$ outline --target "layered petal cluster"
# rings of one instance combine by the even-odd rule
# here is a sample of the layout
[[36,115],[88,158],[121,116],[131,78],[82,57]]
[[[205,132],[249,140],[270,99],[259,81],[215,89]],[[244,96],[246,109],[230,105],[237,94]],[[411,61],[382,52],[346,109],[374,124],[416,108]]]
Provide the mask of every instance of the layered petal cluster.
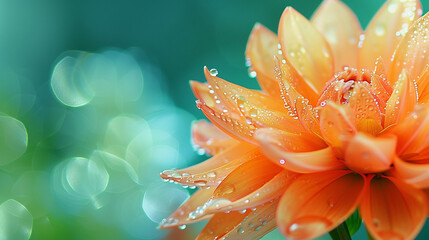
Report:
[[207,83],[190,82],[197,100],[197,106],[212,123],[202,120],[195,123],[192,129],[194,143],[212,157],[206,161],[186,169],[163,171],[161,178],[199,190],[175,212],[161,223],[160,228],[168,228],[203,220],[210,219],[197,239],[257,239],[278,227],[284,236],[296,239],[311,239],[329,232],[347,219],[358,209],[369,232],[376,239],[413,239],[420,231],[428,214],[429,160],[429,15],[421,16],[422,12],[419,0],[390,0],[381,7],[364,32],[352,11],[338,0],[325,0],[309,21],[289,6],[281,16],[277,35],[260,24],[255,25],[248,42],[246,54],[252,76],[256,77],[263,91],[247,89],[219,78],[215,70],[204,69]]

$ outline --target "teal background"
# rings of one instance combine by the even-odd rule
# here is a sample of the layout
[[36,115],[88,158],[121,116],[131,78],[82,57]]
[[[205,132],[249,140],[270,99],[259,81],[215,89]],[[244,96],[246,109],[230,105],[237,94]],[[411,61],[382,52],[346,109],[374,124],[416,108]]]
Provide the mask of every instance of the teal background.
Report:
[[[233,1],[229,0],[134,0],[112,1],[79,0],[69,1],[41,0],[37,1],[23,0],[5,0],[0,2],[0,94],[7,97],[15,80],[21,82],[21,91],[35,96],[34,104],[24,111],[17,111],[15,98],[0,97],[0,111],[22,121],[27,128],[29,140],[28,152],[16,163],[0,168],[0,182],[3,175],[20,175],[23,171],[33,170],[42,171],[49,176],[60,160],[73,156],[69,153],[74,151],[79,155],[88,153],[98,146],[90,136],[80,143],[70,142],[67,134],[54,138],[53,130],[47,133],[44,129],[48,126],[57,122],[57,115],[65,113],[86,115],[87,105],[78,110],[62,105],[51,91],[50,82],[53,69],[63,52],[71,50],[81,50],[89,52],[99,52],[110,48],[130,50],[138,61],[145,64],[143,75],[147,72],[156,72],[154,79],[160,86],[160,92],[170,97],[167,102],[189,113],[189,119],[204,118],[195,106],[195,100],[189,87],[188,80],[204,81],[203,66],[219,69],[219,76],[232,82],[252,88],[258,88],[255,80],[248,77],[244,55],[247,39],[254,24],[260,22],[275,32],[283,9],[287,6],[292,6],[308,18],[321,2],[312,0],[272,0],[268,1],[254,0]],[[52,224],[48,226],[40,222],[34,221],[32,239],[143,239],[129,234],[122,226],[107,224],[85,210],[77,211],[68,211],[66,205],[49,190],[50,186],[46,185],[45,192],[34,193],[34,199],[26,200],[43,205],[59,206],[48,213]],[[349,0],[344,1],[357,15],[362,25],[366,25],[384,1],[378,0]],[[146,114],[144,109],[163,100],[151,96],[137,105],[119,110],[114,107],[105,106],[104,113],[112,115],[131,112],[142,117]],[[205,159],[192,152],[187,163],[178,163],[179,168]],[[422,231],[419,239],[429,239],[429,226]],[[8,192],[0,192],[0,203],[9,198]],[[84,127],[97,130],[97,122],[93,121]],[[144,84],[144,93],[150,93],[150,84]],[[429,0],[423,2],[424,13],[429,5]],[[189,126],[176,126],[186,133]],[[365,234],[361,233],[356,239],[365,239]],[[277,239],[274,233],[269,239]],[[41,142],[43,147],[35,148]],[[2,184],[13,184],[13,177],[11,182]],[[190,143],[185,147],[191,149]],[[31,161],[27,155],[32,154]],[[153,229],[144,231],[160,231]],[[67,147],[57,147],[62,144]],[[65,142],[58,143],[58,139]]]

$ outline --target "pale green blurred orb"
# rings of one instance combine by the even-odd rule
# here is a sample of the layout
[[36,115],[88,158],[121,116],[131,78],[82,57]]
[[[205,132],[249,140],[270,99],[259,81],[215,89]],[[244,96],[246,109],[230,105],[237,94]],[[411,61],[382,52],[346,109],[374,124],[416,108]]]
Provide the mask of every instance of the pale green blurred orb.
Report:
[[17,159],[22,155],[23,155],[27,148],[28,140],[27,132],[25,127],[23,123],[14,118],[7,116],[0,116],[0,165],[4,165],[12,162]]
[[9,199],[0,205],[0,239],[26,240],[29,239],[32,232],[33,218],[29,211],[20,203],[13,199]]

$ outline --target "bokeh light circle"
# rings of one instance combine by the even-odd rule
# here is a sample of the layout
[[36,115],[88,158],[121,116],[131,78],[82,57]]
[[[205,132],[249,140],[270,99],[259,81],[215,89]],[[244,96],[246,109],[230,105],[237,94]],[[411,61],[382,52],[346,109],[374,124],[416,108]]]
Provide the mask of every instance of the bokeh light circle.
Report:
[[4,165],[9,163],[19,158],[26,150],[28,142],[28,138],[26,129],[23,123],[14,118],[7,116],[0,116],[0,165]]
[[75,193],[84,197],[90,198],[95,196],[103,192],[106,188],[108,184],[109,180],[109,175],[103,165],[89,159],[79,157],[71,158],[65,169],[65,176],[68,184]]
[[32,232],[33,218],[29,211],[20,203],[13,199],[9,199],[0,205],[0,239],[26,240],[30,238],[31,232]]
[[82,60],[87,54],[85,52],[74,54],[78,56],[67,56],[60,60],[56,65],[53,71],[51,79],[51,87],[53,92],[60,102],[67,106],[74,107],[78,107],[83,106],[89,103],[93,97],[93,93],[89,88],[82,73],[79,68]]

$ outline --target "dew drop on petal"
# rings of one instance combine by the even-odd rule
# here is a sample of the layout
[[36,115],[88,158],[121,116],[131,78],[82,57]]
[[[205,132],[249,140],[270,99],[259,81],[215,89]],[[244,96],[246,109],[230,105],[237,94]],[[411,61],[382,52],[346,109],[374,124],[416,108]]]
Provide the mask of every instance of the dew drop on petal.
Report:
[[214,68],[210,70],[210,74],[213,76],[217,76],[218,74],[218,70]]
[[383,36],[385,34],[386,30],[386,26],[383,24],[378,24],[375,28],[375,34],[378,36]]
[[254,118],[255,117],[257,117],[258,111],[259,110],[253,109],[250,111],[250,116]]
[[252,78],[256,78],[257,74],[256,71],[250,71],[249,73],[249,77]]
[[326,226],[327,228],[331,223],[330,221],[324,218],[320,217],[303,217],[298,219],[297,219],[292,223],[289,226],[288,230],[291,236],[299,236],[302,238],[311,238],[315,235],[326,230]]
[[394,13],[398,10],[398,6],[399,7],[397,2],[393,1],[388,5],[387,11],[388,9],[388,12],[393,14]]
[[374,226],[377,228],[381,227],[380,226],[380,221],[376,218],[374,218],[373,221]]

